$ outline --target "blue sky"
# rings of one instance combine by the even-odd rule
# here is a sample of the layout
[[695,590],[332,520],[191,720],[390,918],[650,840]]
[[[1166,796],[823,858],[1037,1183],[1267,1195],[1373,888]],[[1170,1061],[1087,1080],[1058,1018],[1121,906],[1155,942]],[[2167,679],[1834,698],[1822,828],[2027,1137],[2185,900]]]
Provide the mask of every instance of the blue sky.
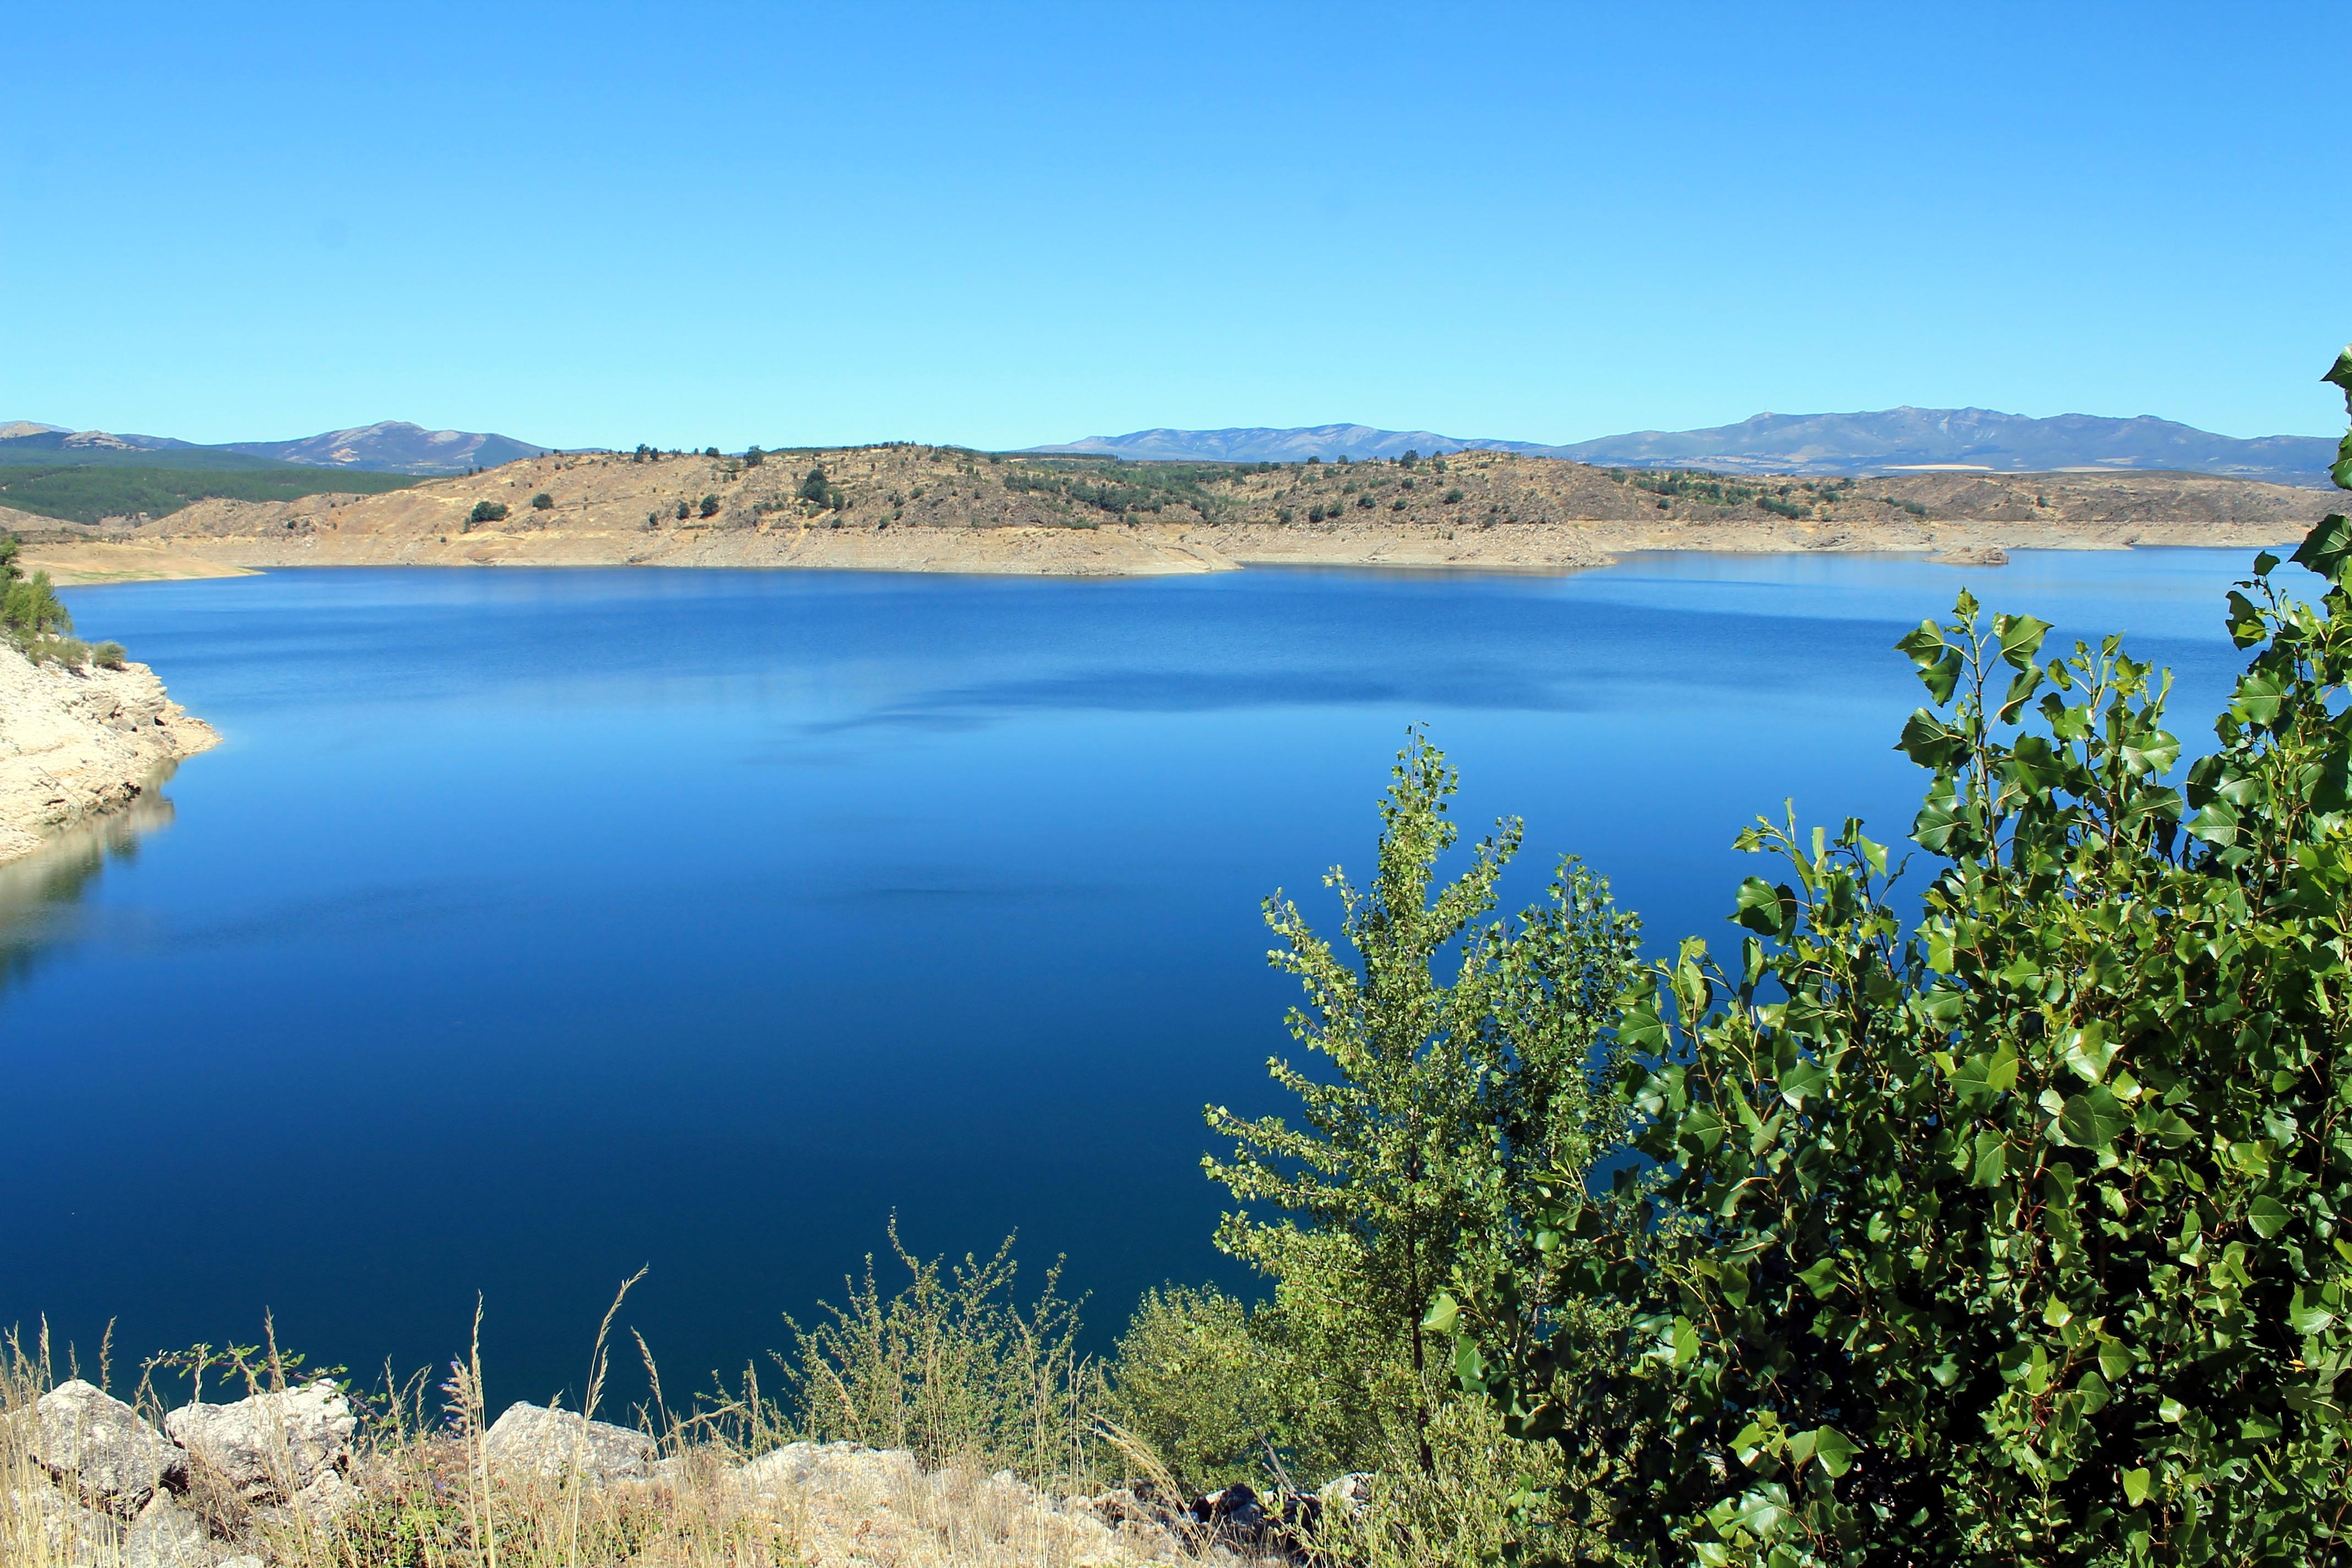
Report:
[[19,6],[11,15],[0,148],[0,416],[213,440],[285,437],[392,416],[562,444],[766,445],[906,438],[1011,447],[1150,426],[1365,424],[1540,441],[1895,404],[2171,416],[2236,436],[2340,431],[2342,408],[2315,379],[2352,330],[2352,221],[2342,88],[2352,5],[2022,5],[441,6]]

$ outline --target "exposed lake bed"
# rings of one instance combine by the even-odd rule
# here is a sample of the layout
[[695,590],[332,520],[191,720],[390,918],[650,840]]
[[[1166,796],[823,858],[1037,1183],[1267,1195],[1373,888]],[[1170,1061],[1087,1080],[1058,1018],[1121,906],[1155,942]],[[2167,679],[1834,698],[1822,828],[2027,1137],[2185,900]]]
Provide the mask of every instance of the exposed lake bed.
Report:
[[1738,826],[1792,795],[1807,821],[1863,815],[1884,837],[1909,824],[1919,775],[1890,748],[1917,689],[1892,640],[1969,584],[1993,607],[2040,614],[2068,637],[2116,630],[2181,675],[2180,713],[2210,713],[2235,663],[2217,608],[2248,550],[2017,553],[1984,578],[1915,558],[1652,556],[1569,577],[1268,571],[1112,582],[840,574],[320,571],[75,592],[77,618],[151,661],[226,741],[172,782],[173,820],[58,897],[1,909],[8,1073],[45,1115],[0,1154],[10,1190],[0,1317],[141,1347],[253,1335],[270,1309],[284,1337],[333,1361],[436,1363],[459,1344],[481,1289],[495,1374],[518,1396],[572,1381],[614,1281],[650,1261],[631,1314],[677,1383],[743,1363],[878,1245],[894,1207],[919,1251],[982,1248],[1016,1226],[1033,1259],[1066,1251],[1104,1327],[1159,1279],[1231,1275],[1206,1242],[1219,1203],[1197,1171],[1202,1101],[1258,1104],[1288,987],[1265,969],[1256,900],[1278,886],[1333,924],[1319,873],[1369,861],[1375,797],[1407,723],[1423,722],[1465,771],[1465,826],[1524,813],[1529,835],[1509,901],[1534,899],[1556,854],[1582,853],[1643,916],[1652,943],[1725,931]]

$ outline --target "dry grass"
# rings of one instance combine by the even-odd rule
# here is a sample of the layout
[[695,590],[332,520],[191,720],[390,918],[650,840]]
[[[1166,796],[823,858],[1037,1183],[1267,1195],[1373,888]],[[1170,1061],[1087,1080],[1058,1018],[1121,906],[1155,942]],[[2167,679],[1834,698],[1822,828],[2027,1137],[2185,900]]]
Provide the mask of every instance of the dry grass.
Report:
[[[596,1484],[583,1479],[577,1453],[558,1477],[495,1465],[487,1436],[478,1321],[475,1345],[436,1387],[424,1373],[353,1395],[361,1419],[347,1470],[350,1488],[339,1510],[241,1497],[197,1463],[174,1503],[206,1521],[217,1556],[249,1552],[275,1568],[1097,1568],[1139,1563],[1242,1562],[1213,1544],[1102,1517],[1083,1505],[1066,1505],[1002,1470],[992,1474],[977,1448],[926,1466],[909,1455],[785,1445],[803,1431],[750,1377],[736,1395],[671,1413],[648,1357],[654,1395],[636,1415],[661,1452],[653,1481]],[[72,1508],[34,1455],[35,1403],[61,1379],[44,1334],[28,1346],[13,1335],[0,1342],[0,1563],[10,1568],[125,1568],[121,1522]],[[165,1414],[157,1374],[184,1379],[195,1397],[228,1400],[294,1387],[308,1376],[297,1359],[268,1346],[187,1352],[149,1362],[127,1400],[159,1432]],[[587,1382],[590,1411],[604,1389],[616,1299],[597,1337]],[[936,1355],[940,1342],[901,1313],[910,1351]],[[293,1491],[294,1459],[283,1451],[268,1457],[278,1491]],[[945,1410],[971,1394],[926,1394],[917,1381],[907,1396]],[[1013,1334],[1013,1348],[1066,1356],[1056,1336],[1025,1341]],[[110,1364],[86,1373],[68,1352],[62,1374],[108,1382]],[[1039,1403],[1061,1414],[1064,1391],[1045,1380]],[[1036,1448],[1066,1456],[1061,1437],[1048,1436]],[[999,1365],[992,1377],[1035,1372]],[[932,1428],[953,1449],[957,1431]],[[925,1310],[940,1305],[935,1276]],[[1105,1453],[1134,1452],[1129,1438]]]

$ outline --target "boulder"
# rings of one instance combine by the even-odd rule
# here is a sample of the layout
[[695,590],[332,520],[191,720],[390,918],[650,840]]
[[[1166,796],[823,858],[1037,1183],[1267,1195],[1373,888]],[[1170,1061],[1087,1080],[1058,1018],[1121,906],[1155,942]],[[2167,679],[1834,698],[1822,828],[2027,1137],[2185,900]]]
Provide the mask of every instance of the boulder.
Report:
[[636,1430],[582,1418],[579,1415],[520,1402],[509,1406],[487,1432],[485,1444],[489,1463],[495,1468],[556,1478],[575,1474],[587,1485],[597,1486],[617,1481],[647,1481],[653,1478],[652,1462],[656,1445],[652,1437]]
[[781,1494],[786,1488],[837,1493],[861,1489],[886,1489],[911,1482],[919,1471],[913,1454],[904,1450],[878,1450],[850,1442],[823,1443],[796,1442],[786,1445],[744,1465],[736,1471],[737,1482],[751,1494]]
[[185,1456],[128,1406],[85,1382],[75,1380],[59,1385],[37,1400],[34,1414],[37,1431],[33,1455],[42,1466],[81,1498],[126,1517],[135,1514],[161,1487],[184,1478]]
[[299,1389],[257,1394],[228,1405],[192,1404],[169,1413],[163,1420],[167,1433],[200,1465],[247,1500],[279,1500],[312,1486],[322,1474],[337,1469],[347,1458],[356,1421],[343,1394],[330,1382],[322,1380]]

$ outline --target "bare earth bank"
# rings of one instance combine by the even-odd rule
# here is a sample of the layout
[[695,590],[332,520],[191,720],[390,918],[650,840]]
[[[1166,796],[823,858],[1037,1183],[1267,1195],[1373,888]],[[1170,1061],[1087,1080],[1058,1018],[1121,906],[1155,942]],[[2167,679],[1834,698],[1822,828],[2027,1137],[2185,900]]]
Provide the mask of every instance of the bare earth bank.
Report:
[[37,667],[14,647],[0,644],[0,862],[29,853],[49,837],[88,818],[131,804],[145,794],[161,771],[218,742],[218,734],[170,700],[160,679],[144,665],[69,671],[52,664]]

